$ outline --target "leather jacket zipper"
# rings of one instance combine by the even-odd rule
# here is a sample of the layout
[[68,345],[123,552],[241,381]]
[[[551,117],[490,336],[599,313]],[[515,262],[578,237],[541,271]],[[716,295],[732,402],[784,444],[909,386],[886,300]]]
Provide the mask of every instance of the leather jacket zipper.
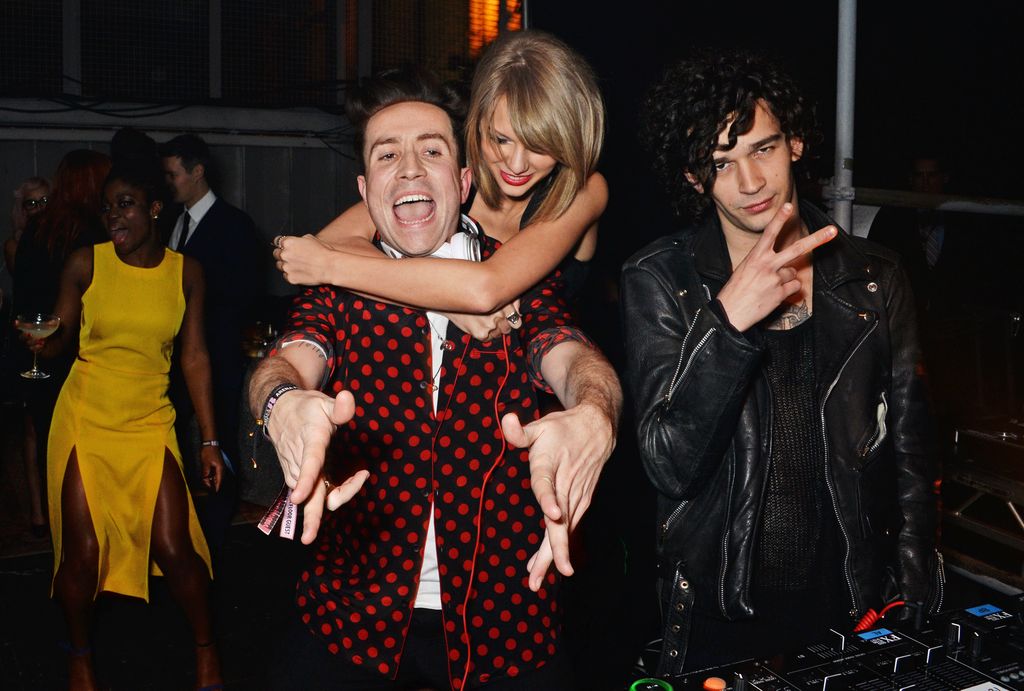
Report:
[[938,612],[942,611],[944,600],[944,588],[946,580],[944,565],[944,558],[942,553],[935,549],[935,554],[937,559],[936,572],[937,602],[934,608],[934,612]]
[[677,376],[674,375],[668,392],[665,397],[664,402],[666,406],[671,400],[674,393],[692,366],[694,359],[717,329],[713,326],[704,335],[696,345],[687,360],[685,365],[680,373],[679,368],[683,363],[683,356],[688,338],[691,332],[689,330],[680,352],[679,362],[676,369]]
[[[721,569],[719,577],[719,604],[723,615],[726,615],[725,592],[725,575],[728,570],[729,559],[728,550],[728,540],[731,532],[729,527],[731,520],[731,504],[727,504],[727,508],[725,524],[726,529],[723,533],[722,544],[722,552]],[[735,477],[734,470],[730,467],[728,487],[725,496],[730,497],[732,496]]]
[[846,583],[852,602],[851,616],[855,617],[861,611],[850,570],[851,543],[848,531],[843,522],[839,511],[835,488],[829,466],[829,446],[825,416],[825,408],[827,401],[839,380],[846,366],[868,337],[877,327],[877,320],[871,326],[861,337],[845,360],[837,373],[835,378],[828,388],[820,406],[820,414],[825,466],[825,477],[834,511],[845,545],[845,554],[843,562],[843,570]]
[[689,503],[690,500],[682,500],[673,510],[662,525],[662,532],[661,536],[663,542],[664,541],[672,525]]
[[[880,445],[886,436],[883,433],[885,423],[883,419],[877,426],[875,431],[871,437],[861,450],[861,456],[863,460],[871,455]],[[881,401],[887,412],[888,404],[884,391],[881,395]]]
[[[696,322],[699,317],[701,309],[698,308],[684,338],[680,350],[676,368],[670,381],[668,390],[663,399],[663,405],[667,406],[670,401],[678,384],[689,368],[689,362],[692,362],[692,356],[684,369],[684,358],[686,347],[693,332],[692,327]],[[699,349],[705,339],[702,339],[695,350]]]

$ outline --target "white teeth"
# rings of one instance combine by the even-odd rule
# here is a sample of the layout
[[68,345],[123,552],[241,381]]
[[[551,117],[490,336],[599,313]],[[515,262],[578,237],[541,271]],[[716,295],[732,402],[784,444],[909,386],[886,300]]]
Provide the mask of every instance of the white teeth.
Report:
[[416,202],[428,202],[432,201],[429,197],[422,195],[408,195],[398,199],[394,205],[396,206],[407,203]]

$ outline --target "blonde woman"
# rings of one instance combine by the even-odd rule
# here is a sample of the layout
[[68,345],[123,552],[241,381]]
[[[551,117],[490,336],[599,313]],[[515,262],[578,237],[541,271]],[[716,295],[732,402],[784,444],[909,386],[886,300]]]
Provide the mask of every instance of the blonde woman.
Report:
[[[403,260],[400,265],[386,258],[369,242],[374,230],[364,204],[352,207],[315,236],[276,238],[278,267],[290,283],[307,285],[332,284],[387,300],[439,311],[492,315],[495,328],[507,332],[514,310],[509,304],[561,265],[568,292],[578,290],[597,245],[597,222],[609,198],[605,179],[596,169],[604,138],[604,105],[590,67],[562,41],[544,32],[526,31],[500,37],[488,49],[475,71],[465,132],[467,157],[477,189],[468,213],[481,223],[486,233],[504,244],[487,261],[480,263],[423,258]],[[413,221],[432,212],[432,201],[406,203],[395,210]],[[486,333],[475,329],[470,332],[479,337]]]

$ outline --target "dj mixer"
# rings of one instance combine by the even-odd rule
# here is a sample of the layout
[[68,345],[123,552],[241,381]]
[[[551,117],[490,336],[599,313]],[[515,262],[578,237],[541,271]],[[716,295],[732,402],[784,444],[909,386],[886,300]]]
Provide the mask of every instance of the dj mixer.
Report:
[[867,632],[845,634],[830,632],[817,643],[797,652],[762,660],[750,660],[675,677],[638,679],[629,686],[630,691],[901,691],[941,691],[949,689],[964,691],[1024,691],[1024,599],[1023,595],[944,613],[917,625],[890,625],[883,622]]

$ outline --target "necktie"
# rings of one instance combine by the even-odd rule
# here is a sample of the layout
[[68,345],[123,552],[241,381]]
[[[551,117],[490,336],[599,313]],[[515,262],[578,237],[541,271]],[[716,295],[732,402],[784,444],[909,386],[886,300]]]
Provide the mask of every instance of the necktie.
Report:
[[919,231],[927,263],[930,268],[934,268],[939,258],[942,249],[943,233],[943,228],[940,224],[923,225]]
[[180,251],[185,245],[188,238],[190,215],[186,210],[182,215],[181,233],[180,233],[176,247],[172,248],[176,251]]

